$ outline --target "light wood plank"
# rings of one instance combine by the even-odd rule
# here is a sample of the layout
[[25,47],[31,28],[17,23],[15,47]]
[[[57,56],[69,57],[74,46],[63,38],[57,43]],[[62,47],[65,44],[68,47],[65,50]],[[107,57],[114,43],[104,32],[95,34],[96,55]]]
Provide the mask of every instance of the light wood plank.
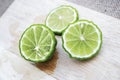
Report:
[[[0,37],[0,44],[5,48],[8,50],[17,54],[19,54],[18,46],[18,42],[21,34],[28,26],[34,23],[44,23],[44,21],[48,13],[57,6],[66,4],[71,5],[76,8],[79,12],[80,19],[87,19],[93,21],[99,26],[103,33],[103,43],[102,48],[100,52],[97,56],[92,59],[88,61],[79,61],[72,59],[69,58],[67,54],[62,48],[61,43],[62,45],[61,39],[62,38],[57,36],[58,43],[57,46],[58,59],[56,58],[55,57],[57,64],[53,65],[55,66],[54,70],[52,70],[45,71],[45,69],[43,69],[39,68],[44,71],[48,74],[49,74],[59,80],[120,80],[120,35],[120,31],[119,33],[120,27],[120,20],[105,15],[101,13],[96,12],[81,6],[75,5],[77,4],[70,3],[66,1],[58,0],[30,0],[32,1],[26,0],[16,0],[10,7],[2,17],[1,16],[0,23]],[[48,73],[50,71],[52,72],[50,73]],[[20,58],[20,55],[16,55],[19,56]],[[49,62],[52,63],[54,62]]]
[[57,80],[55,79],[54,78],[39,70],[32,65],[27,62],[28,61],[23,60],[23,58],[19,57],[8,51],[4,49],[1,49],[0,47],[0,80]]

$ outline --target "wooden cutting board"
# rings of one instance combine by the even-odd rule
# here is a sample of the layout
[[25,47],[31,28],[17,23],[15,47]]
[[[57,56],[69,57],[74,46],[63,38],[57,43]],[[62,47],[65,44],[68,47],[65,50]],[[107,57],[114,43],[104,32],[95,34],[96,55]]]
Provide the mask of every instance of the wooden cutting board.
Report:
[[[14,65],[18,65],[19,62],[19,66],[10,66],[12,67],[10,68],[15,67],[14,74],[13,76],[18,74],[22,74],[22,76],[20,75],[16,76],[19,78],[10,79],[11,76],[9,74],[8,79],[13,80],[27,80],[27,78],[30,80],[58,80],[120,80],[120,20],[105,15],[91,10],[81,6],[79,6],[75,4],[60,0],[15,0],[13,3],[4,14],[0,19],[0,46],[6,50],[8,51],[6,52],[0,51],[0,55],[2,55],[2,59],[8,57],[8,62],[10,59],[10,63],[5,62],[0,59],[0,70],[3,70],[0,73],[0,80],[5,80],[5,79],[1,78],[1,75],[6,76],[7,72],[6,70],[8,70],[6,65],[4,69],[1,67],[3,63],[7,65],[11,64]],[[33,63],[26,61],[20,56],[18,46],[18,42],[23,31],[32,24],[44,23],[46,17],[49,12],[53,9],[61,5],[66,5],[66,4],[74,7],[78,10],[80,19],[86,19],[90,20],[94,22],[99,26],[103,33],[103,43],[102,48],[98,55],[90,60],[86,61],[78,61],[74,59],[69,58],[67,54],[62,48],[61,44],[62,44],[60,36],[56,36],[58,42],[57,46],[56,51],[53,57],[50,61],[43,63]],[[47,78],[46,79],[39,75],[47,76]],[[28,69],[29,70],[24,70],[24,69]],[[23,74],[26,72],[27,74]],[[32,74],[30,75],[32,76],[28,75],[28,74]],[[7,53],[7,55],[3,55],[6,54]]]
[[20,58],[14,54],[9,51],[0,48],[0,80],[56,80],[56,79],[48,75],[42,71],[38,69],[34,66]]

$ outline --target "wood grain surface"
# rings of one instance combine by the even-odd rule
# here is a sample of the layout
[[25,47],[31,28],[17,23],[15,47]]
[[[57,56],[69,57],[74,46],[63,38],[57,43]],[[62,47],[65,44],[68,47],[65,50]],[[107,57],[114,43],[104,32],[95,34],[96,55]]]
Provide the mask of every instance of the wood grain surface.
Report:
[[[61,37],[60,36],[56,36],[58,43],[56,49],[56,51],[52,59],[49,61],[45,63],[33,63],[29,62],[29,64],[33,65],[38,71],[42,71],[47,74],[53,77],[57,80],[120,80],[120,34],[119,29],[120,31],[120,20],[105,15],[77,5],[66,1],[58,0],[16,0],[9,8],[1,18],[0,21],[0,46],[13,53],[10,53],[22,59],[19,53],[18,44],[20,37],[23,31],[32,24],[44,23],[46,17],[49,12],[53,9],[61,5],[70,5],[74,7],[78,10],[80,19],[85,19],[90,20],[97,24],[102,31],[103,35],[103,43],[102,48],[98,55],[90,60],[86,61],[78,61],[74,59],[69,58],[67,53],[63,50],[62,45]],[[23,75],[26,76],[27,76],[27,74]],[[35,80],[33,79],[28,79],[31,80]],[[21,62],[24,61],[23,59]],[[24,77],[23,79],[20,80],[24,80]],[[16,61],[17,63],[17,58]]]
[[0,80],[56,80],[56,79],[48,75],[42,71],[41,71],[34,66],[30,64],[24,60],[17,56],[12,53],[11,52],[4,49],[1,49],[0,47]]

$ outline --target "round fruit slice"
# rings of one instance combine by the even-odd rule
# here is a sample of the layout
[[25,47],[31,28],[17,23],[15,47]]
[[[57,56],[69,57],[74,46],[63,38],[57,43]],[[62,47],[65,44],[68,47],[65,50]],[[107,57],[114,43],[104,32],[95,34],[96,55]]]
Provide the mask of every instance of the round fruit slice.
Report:
[[41,24],[34,24],[32,25],[24,31],[24,32],[19,42],[19,47],[21,55],[27,60],[29,60],[35,62],[44,62],[51,58],[55,50],[56,45],[57,41],[56,41],[54,33],[47,27],[45,25]]
[[68,27],[64,32],[62,37],[63,43],[63,47],[65,50],[66,51],[69,53],[70,57],[76,58],[82,60],[90,58],[96,54],[97,54],[101,47],[102,41],[102,34],[100,30],[93,22],[85,20],[81,20],[79,21],[78,21],[68,26]]
[[64,5],[65,6],[61,6],[57,8],[50,12],[46,20],[46,24],[54,33],[55,31],[55,34],[61,35],[61,34],[69,24],[75,22],[78,18],[78,13],[76,9],[70,6]]

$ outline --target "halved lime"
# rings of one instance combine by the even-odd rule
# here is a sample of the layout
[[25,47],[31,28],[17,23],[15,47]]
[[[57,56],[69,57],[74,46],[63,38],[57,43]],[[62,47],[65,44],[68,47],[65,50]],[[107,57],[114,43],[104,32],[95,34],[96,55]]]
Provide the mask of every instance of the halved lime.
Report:
[[60,35],[63,31],[63,29],[64,31],[66,27],[71,23],[75,22],[78,18],[78,13],[76,9],[72,7],[67,5],[62,5],[64,6],[61,6],[55,9],[49,13],[47,18],[46,21],[46,25],[56,34]]
[[56,45],[57,41],[56,41],[54,33],[47,27],[45,25],[41,24],[34,24],[32,25],[24,31],[24,32],[19,42],[19,47],[21,55],[27,60],[29,60],[35,62],[44,62],[51,58],[55,50]]
[[64,50],[68,52],[71,57],[83,60],[86,59],[90,58],[96,54],[97,54],[101,47],[102,43],[102,33],[98,27],[93,22],[85,20],[80,20],[70,25],[69,26],[64,32],[62,36],[63,44],[63,48],[66,49]]

